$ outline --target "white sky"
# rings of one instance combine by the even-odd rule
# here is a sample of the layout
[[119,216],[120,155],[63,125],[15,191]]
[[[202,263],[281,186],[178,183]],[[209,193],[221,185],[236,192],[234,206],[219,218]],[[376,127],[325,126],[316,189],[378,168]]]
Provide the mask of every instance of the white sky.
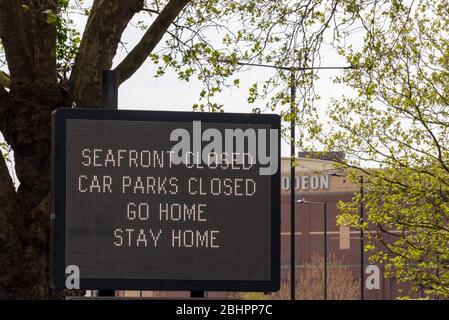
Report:
[[[203,84],[194,77],[188,82],[180,81],[175,73],[168,69],[164,76],[157,78],[153,77],[157,69],[148,59],[145,64],[129,79],[119,88],[119,109],[186,111],[192,111],[192,105],[198,102],[199,94]],[[244,72],[240,72],[237,76],[240,80],[240,88],[224,89],[214,101],[224,104],[224,112],[232,112],[249,113],[256,107],[263,109],[265,105],[264,101],[259,101],[255,104],[248,104],[247,100],[249,87],[256,81],[264,81],[274,74],[274,70],[263,68],[253,68]],[[338,98],[343,92],[348,93],[346,89],[332,82],[333,78],[342,74],[341,70],[323,70],[319,72],[320,79],[316,83],[316,92],[322,97],[317,103],[317,110],[324,115],[331,98]],[[347,66],[346,62],[329,46],[323,49],[321,66]],[[122,37],[122,42],[126,43],[128,51],[141,39],[143,32],[130,25],[125,31]],[[126,50],[118,50],[114,63],[113,68],[126,56]],[[281,148],[282,156],[288,156],[290,152],[290,145],[284,140]],[[84,17],[79,17],[78,24],[83,25]],[[137,17],[132,22],[137,23]]]

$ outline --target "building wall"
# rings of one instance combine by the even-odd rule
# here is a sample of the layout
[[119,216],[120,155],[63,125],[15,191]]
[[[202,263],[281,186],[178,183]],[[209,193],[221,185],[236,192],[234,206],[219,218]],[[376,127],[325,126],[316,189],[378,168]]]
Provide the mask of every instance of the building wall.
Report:
[[[332,255],[343,268],[349,270],[357,287],[356,299],[360,299],[361,259],[361,252],[360,231],[342,226],[337,226],[336,222],[338,213],[337,205],[338,201],[349,202],[360,190],[360,186],[351,182],[346,176],[334,176],[339,173],[334,170],[331,162],[315,159],[298,158],[295,172],[297,177],[296,192],[295,196],[297,200],[302,199],[312,202],[327,202],[327,250],[328,260]],[[324,257],[324,215],[323,204],[312,204],[296,203],[295,235],[297,278],[314,254]],[[290,256],[291,230],[290,219],[291,215],[290,202],[290,190],[288,186],[291,170],[289,158],[283,158],[281,169],[281,268],[282,279],[288,280],[290,272]],[[380,272],[380,289],[370,289],[365,286],[364,294],[366,299],[394,299],[407,291],[407,287],[396,283],[395,279],[389,278],[385,279],[383,275],[383,267],[378,265]],[[365,272],[370,264],[368,252],[364,253],[365,281],[370,274]],[[332,268],[328,265],[328,283],[332,275]],[[319,181],[319,186],[310,184],[312,180]],[[307,290],[307,288],[298,288],[297,290]],[[375,231],[370,229],[364,233]]]

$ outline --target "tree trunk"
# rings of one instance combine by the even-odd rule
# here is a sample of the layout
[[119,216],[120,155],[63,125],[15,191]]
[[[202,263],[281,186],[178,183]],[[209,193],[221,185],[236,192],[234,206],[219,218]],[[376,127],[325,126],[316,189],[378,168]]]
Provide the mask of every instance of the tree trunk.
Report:
[[0,281],[1,287],[0,292],[1,298],[29,299],[58,297],[57,293],[49,290],[49,227],[51,206],[50,195],[50,151],[51,143],[50,134],[51,130],[50,123],[51,112],[60,104],[61,98],[57,87],[38,82],[25,86],[16,86],[12,85],[10,93],[11,108],[6,130],[4,132],[5,140],[13,147],[16,172],[20,185],[15,196],[15,200],[8,207],[2,221],[2,255],[0,255]]

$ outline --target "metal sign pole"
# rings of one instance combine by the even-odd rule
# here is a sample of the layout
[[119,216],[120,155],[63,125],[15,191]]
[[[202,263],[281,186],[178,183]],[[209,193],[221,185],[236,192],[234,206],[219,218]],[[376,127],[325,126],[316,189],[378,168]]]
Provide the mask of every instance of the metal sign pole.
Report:
[[191,291],[190,293],[190,297],[193,298],[204,298],[205,296],[205,291]]
[[296,107],[295,103],[296,97],[296,80],[295,69],[291,67],[291,121],[290,125],[291,133],[291,143],[290,141],[291,149],[291,173],[290,184],[291,206],[291,300],[295,300],[296,288],[296,253],[295,242],[296,238],[295,217],[295,184],[296,180],[295,169],[296,165],[295,161],[296,157],[295,145]]
[[[361,227],[360,232],[360,287],[360,299],[364,301],[364,285],[365,287],[364,280],[364,232],[363,227]],[[363,181],[363,176],[362,174],[359,178],[360,184],[360,194],[361,198],[360,211],[360,223],[363,224],[364,220],[364,190],[363,186],[364,180]]]
[[102,107],[106,109],[117,110],[118,108],[118,76],[116,70],[103,70],[102,75]]
[[[118,79],[117,72],[113,70],[102,70],[102,108],[114,110],[118,110]],[[115,290],[98,290],[98,296],[105,297],[115,297]]]
[[323,211],[323,216],[324,222],[323,220],[324,228],[324,240],[323,238],[324,244],[324,300],[327,300],[328,296],[327,287],[328,276],[327,271],[328,273],[327,266],[327,260],[328,256],[327,249],[327,202],[324,202],[323,205],[324,206]]

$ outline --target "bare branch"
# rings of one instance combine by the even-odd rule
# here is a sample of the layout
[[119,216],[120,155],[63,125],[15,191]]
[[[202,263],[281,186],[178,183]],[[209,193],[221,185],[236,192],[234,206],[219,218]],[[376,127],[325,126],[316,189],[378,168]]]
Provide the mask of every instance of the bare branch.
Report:
[[137,69],[144,63],[148,56],[153,50],[162,38],[166,31],[176,18],[191,0],[171,0],[164,8],[155,20],[139,42],[116,68],[118,75],[120,84],[122,83],[132,76]]
[[153,14],[155,14],[159,15],[161,13],[157,10],[156,10],[148,8],[144,8],[143,10],[142,8],[142,11]]
[[101,99],[100,94],[101,72],[106,69],[110,69],[123,32],[131,19],[135,14],[143,9],[144,1],[140,0],[119,1],[111,0],[105,0],[103,1],[95,1],[92,7],[86,26],[70,79],[71,87],[71,93],[78,105],[86,107],[98,107]]

